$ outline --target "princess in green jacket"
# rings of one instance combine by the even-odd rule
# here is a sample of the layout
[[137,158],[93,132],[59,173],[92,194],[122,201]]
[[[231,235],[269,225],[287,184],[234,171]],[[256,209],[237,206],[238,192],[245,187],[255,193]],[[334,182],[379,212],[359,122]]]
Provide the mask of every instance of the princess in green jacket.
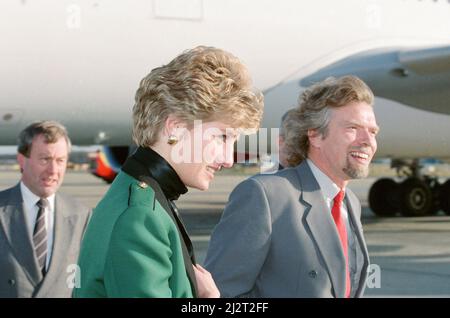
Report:
[[209,272],[196,263],[193,248],[177,210],[174,201],[190,187],[206,191],[216,172],[223,167],[228,168],[233,165],[234,144],[241,133],[257,130],[262,116],[263,100],[262,95],[253,91],[248,71],[236,57],[225,51],[210,47],[197,47],[178,56],[168,64],[152,70],[141,82],[136,94],[133,110],[133,140],[138,146],[136,152],[129,157],[109,189],[94,211],[83,240],[78,263],[80,270],[80,287],[74,289],[74,297],[219,297],[220,293]]

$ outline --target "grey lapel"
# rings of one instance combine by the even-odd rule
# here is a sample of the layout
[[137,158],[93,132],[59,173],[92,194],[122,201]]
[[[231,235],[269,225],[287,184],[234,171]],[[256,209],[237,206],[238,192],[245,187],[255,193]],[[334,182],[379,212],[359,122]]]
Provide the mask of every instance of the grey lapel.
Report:
[[300,201],[307,207],[305,210],[305,220],[319,251],[325,262],[333,287],[335,293],[335,297],[345,297],[345,258],[335,224],[327,207],[320,188],[306,161],[303,161],[296,169],[299,176],[301,191]]
[[54,229],[54,240],[51,258],[48,270],[40,290],[41,292],[45,292],[47,288],[51,288],[55,279],[66,273],[67,268],[63,267],[69,265],[66,260],[67,258],[67,253],[70,252],[73,234],[78,217],[76,214],[70,213],[73,209],[58,192],[55,197],[55,211],[54,218],[55,216]]
[[20,188],[20,184],[10,189],[10,194],[9,199],[5,206],[3,211],[0,215],[0,223],[2,224],[12,250],[16,258],[33,285],[37,286],[42,279],[42,275],[39,268],[35,255],[31,236],[27,228],[26,218],[23,206],[23,200]]
[[353,227],[360,246],[362,250],[360,251],[363,255],[364,261],[362,268],[360,268],[361,272],[360,281],[358,288],[355,295],[360,296],[365,286],[367,274],[367,270],[369,263],[369,254],[365,242],[361,226],[360,217],[360,213],[358,216],[355,212],[353,208],[359,205],[358,202],[355,202],[357,199],[354,194],[350,195],[347,191],[346,197],[346,201],[349,215],[352,222],[354,226]]

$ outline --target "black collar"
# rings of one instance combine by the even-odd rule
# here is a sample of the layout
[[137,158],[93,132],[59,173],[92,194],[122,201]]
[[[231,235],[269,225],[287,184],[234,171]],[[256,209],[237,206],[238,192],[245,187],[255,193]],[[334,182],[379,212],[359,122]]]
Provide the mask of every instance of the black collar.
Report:
[[151,177],[157,181],[168,200],[177,200],[181,194],[185,194],[188,190],[171,165],[161,156],[156,152],[150,148],[139,147],[132,156],[148,169]]
[[194,255],[194,251],[192,243],[182,222],[178,215],[175,204],[172,200],[176,200],[182,194],[186,193],[187,189],[177,174],[167,161],[153,150],[149,148],[145,148],[139,147],[133,155],[129,157],[122,167],[122,171],[136,179],[147,183],[155,192],[154,205],[156,200],[160,203],[163,208],[172,219],[176,226],[181,238],[181,247],[186,271],[189,278],[194,296],[197,296],[197,287],[195,275],[192,264],[196,264]]

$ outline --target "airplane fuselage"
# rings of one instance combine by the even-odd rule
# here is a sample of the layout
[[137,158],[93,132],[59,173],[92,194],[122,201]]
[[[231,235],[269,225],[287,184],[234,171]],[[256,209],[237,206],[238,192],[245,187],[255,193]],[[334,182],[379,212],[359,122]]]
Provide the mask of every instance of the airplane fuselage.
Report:
[[[450,2],[426,0],[349,0],[337,2],[329,0],[311,1],[286,0],[282,1],[159,0],[143,1],[45,1],[3,1],[0,5],[0,36],[1,40],[0,81],[0,144],[15,144],[19,131],[32,121],[43,119],[54,119],[66,124],[74,144],[127,145],[131,143],[131,112],[138,83],[151,69],[168,62],[183,50],[199,45],[209,45],[223,48],[236,54],[249,68],[256,86],[265,93],[265,113],[262,127],[278,127],[281,115],[288,109],[296,105],[299,92],[304,89],[300,84],[302,78],[339,60],[357,53],[381,48],[400,47],[420,47],[450,45]],[[381,98],[376,98],[375,110],[380,128],[378,156],[401,157],[449,157],[450,116],[421,110]]]

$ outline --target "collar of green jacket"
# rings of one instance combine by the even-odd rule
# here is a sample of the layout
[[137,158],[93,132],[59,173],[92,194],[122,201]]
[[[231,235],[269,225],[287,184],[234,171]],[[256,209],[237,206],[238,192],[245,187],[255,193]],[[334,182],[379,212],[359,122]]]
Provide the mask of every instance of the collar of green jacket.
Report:
[[142,147],[138,147],[136,151],[132,156],[136,160],[146,167],[151,177],[157,181],[168,200],[177,200],[181,194],[185,194],[188,190],[171,165],[161,156],[156,152],[150,148]]

